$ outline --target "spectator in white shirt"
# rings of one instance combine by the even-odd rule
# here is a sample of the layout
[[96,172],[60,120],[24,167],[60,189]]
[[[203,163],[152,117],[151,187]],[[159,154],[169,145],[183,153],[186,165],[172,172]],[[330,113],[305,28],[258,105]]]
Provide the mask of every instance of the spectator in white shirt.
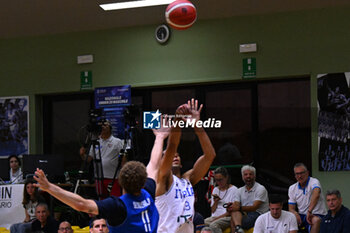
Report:
[[269,205],[270,211],[266,213],[259,216],[256,220],[253,233],[297,233],[298,229],[297,221],[295,215],[290,212],[282,210],[283,206],[283,200],[280,196],[274,195],[269,196]]

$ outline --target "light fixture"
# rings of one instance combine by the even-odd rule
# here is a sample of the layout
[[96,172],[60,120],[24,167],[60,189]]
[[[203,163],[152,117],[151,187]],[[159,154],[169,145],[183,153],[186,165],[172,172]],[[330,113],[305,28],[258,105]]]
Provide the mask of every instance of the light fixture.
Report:
[[98,5],[104,10],[107,11],[112,10],[116,10],[132,8],[144,7],[162,5],[167,5],[175,1],[173,0],[139,0],[135,1],[121,2],[114,3],[102,4]]

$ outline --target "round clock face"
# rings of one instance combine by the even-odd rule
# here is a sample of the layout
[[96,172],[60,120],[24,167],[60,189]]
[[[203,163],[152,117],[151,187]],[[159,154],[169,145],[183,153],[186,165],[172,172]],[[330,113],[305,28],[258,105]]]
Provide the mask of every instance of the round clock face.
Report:
[[155,37],[158,42],[162,44],[167,42],[170,36],[170,31],[168,26],[164,24],[159,26],[156,29],[155,33]]

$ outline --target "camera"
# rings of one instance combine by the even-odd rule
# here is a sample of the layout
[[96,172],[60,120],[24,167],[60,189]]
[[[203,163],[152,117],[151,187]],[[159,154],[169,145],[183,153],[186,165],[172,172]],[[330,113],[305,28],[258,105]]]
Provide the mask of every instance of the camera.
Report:
[[104,115],[104,113],[102,109],[90,109],[89,114],[89,125],[88,123],[87,128],[88,132],[90,132],[94,134],[100,134],[102,130],[102,125],[107,121]]
[[125,123],[131,127],[132,126],[136,126],[137,124],[136,117],[140,115],[140,111],[139,107],[138,107],[134,105],[130,105],[125,108],[123,113],[124,117],[124,119]]

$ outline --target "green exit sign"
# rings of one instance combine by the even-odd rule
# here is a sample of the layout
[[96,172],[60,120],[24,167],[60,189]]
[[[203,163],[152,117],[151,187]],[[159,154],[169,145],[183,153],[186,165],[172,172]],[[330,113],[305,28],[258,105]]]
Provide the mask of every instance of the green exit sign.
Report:
[[255,78],[256,76],[256,58],[244,58],[243,61],[243,78]]
[[88,90],[92,89],[92,71],[82,71],[80,75],[80,81],[81,79],[80,86],[80,90]]

